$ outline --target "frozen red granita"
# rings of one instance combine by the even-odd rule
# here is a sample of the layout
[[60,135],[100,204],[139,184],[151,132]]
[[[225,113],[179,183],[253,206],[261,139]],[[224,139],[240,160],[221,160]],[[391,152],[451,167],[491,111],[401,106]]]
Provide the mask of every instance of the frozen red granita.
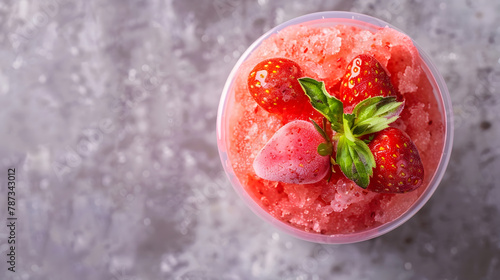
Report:
[[256,43],[233,72],[219,115],[219,145],[223,142],[223,164],[243,193],[265,218],[282,227],[288,228],[302,238],[324,242],[339,243],[334,240],[309,238],[312,236],[345,236],[372,231],[371,235],[343,241],[358,241],[379,235],[377,229],[401,219],[420,201],[424,193],[428,196],[430,185],[437,186],[447,161],[447,156],[443,156],[450,141],[447,118],[439,86],[412,40],[406,35],[388,26],[378,26],[354,19],[330,19],[323,16],[314,20],[290,24]]

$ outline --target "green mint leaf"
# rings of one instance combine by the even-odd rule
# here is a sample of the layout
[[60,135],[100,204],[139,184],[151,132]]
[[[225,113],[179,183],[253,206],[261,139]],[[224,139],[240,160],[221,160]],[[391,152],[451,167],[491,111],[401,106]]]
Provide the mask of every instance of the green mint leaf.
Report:
[[322,156],[327,156],[332,154],[333,150],[333,146],[331,142],[325,142],[327,143],[323,143],[319,144],[317,150],[319,155],[320,154]]
[[354,172],[353,167],[353,162],[352,158],[350,154],[348,141],[349,141],[345,136],[341,136],[338,140],[337,146],[336,157],[336,161],[339,165],[341,170],[344,174],[347,177],[352,180]]
[[383,102],[377,106],[377,111],[375,115],[382,116],[386,118],[391,118],[395,116],[399,116],[399,115],[402,111],[404,107],[404,102],[398,102],[394,100],[395,101],[390,101],[384,104],[384,102]]
[[353,125],[355,120],[356,120],[356,115],[354,114],[344,114],[343,117],[344,121],[347,121],[347,123],[350,127],[351,126]]
[[355,138],[351,129],[355,120],[355,117],[357,117],[353,114],[344,114],[343,117],[343,132],[342,132],[350,141],[354,141],[355,139]]
[[388,97],[378,97],[369,98],[361,102],[354,108],[353,113],[356,117],[352,126],[352,132],[355,137],[359,137],[364,135],[373,133],[384,129],[388,127],[390,123],[394,122],[399,116],[404,107],[404,102],[397,102],[395,97],[392,96]]
[[373,168],[376,164],[372,153],[367,145],[361,140],[356,138],[354,141],[349,140],[346,136],[341,136],[337,145],[337,163],[339,164],[342,171],[345,175],[359,186],[366,189],[369,184],[370,178],[373,174]]
[[331,123],[332,129],[338,132],[342,129],[343,105],[341,101],[327,93],[324,83],[310,78],[304,77],[306,78],[299,78],[298,80],[305,93],[309,98],[312,105],[316,110],[325,116],[327,120]]
[[[357,104],[353,110],[353,114],[355,114],[359,120],[364,120],[370,117],[375,113],[377,108],[377,104],[383,102],[384,98],[385,97],[379,96],[375,97],[368,98],[364,100]],[[391,99],[394,97],[387,97]]]

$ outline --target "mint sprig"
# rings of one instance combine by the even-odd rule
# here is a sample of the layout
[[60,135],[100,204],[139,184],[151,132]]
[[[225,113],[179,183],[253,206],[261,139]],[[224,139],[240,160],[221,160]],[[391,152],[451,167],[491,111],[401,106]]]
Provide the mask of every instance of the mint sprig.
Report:
[[338,126],[342,124],[343,106],[341,101],[336,98],[329,95],[326,90],[324,83],[314,80],[315,79],[304,77],[306,78],[298,78],[299,82],[307,96],[308,96],[313,107],[318,111],[324,115],[327,120],[331,123],[332,129],[336,131],[342,127]]
[[[338,164],[344,174],[362,188],[367,188],[373,173],[373,169],[376,165],[374,157],[367,144],[361,137],[370,134],[380,131],[386,128],[398,118],[404,106],[404,102],[398,102],[395,97],[381,97],[381,96],[369,98],[356,105],[351,114],[344,114],[342,101],[328,94],[325,87],[324,83],[307,77],[297,79],[308,97],[313,107],[324,116],[336,133],[332,141],[326,134],[326,123],[322,128],[311,119],[311,120],[326,142],[322,143],[318,146],[318,154],[331,156],[332,171],[334,164]],[[333,150],[333,141],[337,141],[336,154],[335,161],[332,156]]]

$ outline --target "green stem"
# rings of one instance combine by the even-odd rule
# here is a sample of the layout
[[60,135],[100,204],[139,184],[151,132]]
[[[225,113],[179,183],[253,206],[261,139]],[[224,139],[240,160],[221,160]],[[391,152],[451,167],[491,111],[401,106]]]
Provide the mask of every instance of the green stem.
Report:
[[343,133],[346,137],[346,138],[352,142],[356,141],[355,140],[355,138],[351,130],[348,120],[345,118],[343,118]]

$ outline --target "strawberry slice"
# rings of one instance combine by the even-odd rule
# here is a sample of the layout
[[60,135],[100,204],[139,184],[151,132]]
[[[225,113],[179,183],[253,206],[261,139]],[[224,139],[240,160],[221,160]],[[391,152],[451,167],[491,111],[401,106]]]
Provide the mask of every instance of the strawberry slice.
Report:
[[349,63],[340,88],[340,99],[346,109],[350,109],[360,102],[368,98],[378,96],[386,97],[387,96],[395,96],[396,92],[386,71],[376,59],[369,55],[363,54],[356,57]]
[[279,129],[257,155],[254,161],[253,166],[257,176],[267,180],[295,184],[309,184],[318,182],[326,176],[330,167],[330,156],[321,156],[317,151],[319,145],[325,141],[322,135],[319,133],[311,122],[300,120],[289,122],[289,123]]
[[373,139],[368,145],[375,159],[376,166],[373,170],[373,176],[367,189],[372,191],[386,193],[402,193],[411,191],[417,188],[422,184],[424,176],[424,169],[417,148],[408,135],[397,128],[390,127],[376,133]]
[[257,64],[250,73],[248,79],[248,88],[251,95],[256,102],[265,110],[271,113],[281,114],[285,113],[296,114],[300,113],[304,105],[308,106],[308,99],[297,80],[303,76],[303,72],[298,64],[291,60],[283,58],[271,58],[263,61]]

